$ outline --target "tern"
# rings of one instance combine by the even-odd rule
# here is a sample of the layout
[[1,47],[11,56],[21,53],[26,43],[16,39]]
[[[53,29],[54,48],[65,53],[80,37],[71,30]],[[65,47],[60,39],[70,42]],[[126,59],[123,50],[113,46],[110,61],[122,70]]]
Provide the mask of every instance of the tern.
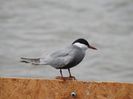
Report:
[[63,78],[62,68],[63,69],[67,69],[69,73],[69,77],[71,78],[75,77],[71,75],[71,73],[70,68],[71,68],[77,65],[82,61],[85,56],[86,52],[86,50],[90,48],[91,49],[96,50],[98,49],[94,47],[89,44],[88,41],[83,38],[78,38],[80,39],[75,40],[71,45],[64,48],[56,51],[52,53],[47,55],[46,57],[36,58],[29,58],[21,57],[21,62],[30,63],[34,65],[49,65],[55,68],[60,70],[61,78]]

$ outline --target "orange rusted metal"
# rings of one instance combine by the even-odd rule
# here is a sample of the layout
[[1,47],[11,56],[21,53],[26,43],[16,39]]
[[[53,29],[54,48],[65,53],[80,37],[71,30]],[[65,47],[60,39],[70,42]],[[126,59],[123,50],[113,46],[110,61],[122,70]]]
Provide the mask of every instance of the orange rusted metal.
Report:
[[133,84],[129,83],[105,82],[86,82],[75,80],[56,80],[51,80],[35,78],[0,78],[0,99],[133,99]]

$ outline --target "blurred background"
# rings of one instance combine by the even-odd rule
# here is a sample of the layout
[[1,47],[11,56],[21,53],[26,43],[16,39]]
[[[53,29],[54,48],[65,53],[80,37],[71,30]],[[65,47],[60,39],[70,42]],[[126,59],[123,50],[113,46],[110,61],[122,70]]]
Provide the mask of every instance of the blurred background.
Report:
[[[0,0],[0,77],[38,77],[53,78],[57,75],[59,75],[59,71],[49,66],[33,66],[29,64],[20,63],[20,57],[38,57],[43,56],[56,50],[65,47],[69,45],[76,39],[81,37],[87,39],[91,45],[95,46],[98,50],[96,51],[92,50],[88,50],[85,59],[77,66],[71,69],[72,74],[79,80],[96,81],[114,81],[129,82],[133,82],[133,19],[133,0]],[[69,73],[65,70],[63,72],[66,77]]]

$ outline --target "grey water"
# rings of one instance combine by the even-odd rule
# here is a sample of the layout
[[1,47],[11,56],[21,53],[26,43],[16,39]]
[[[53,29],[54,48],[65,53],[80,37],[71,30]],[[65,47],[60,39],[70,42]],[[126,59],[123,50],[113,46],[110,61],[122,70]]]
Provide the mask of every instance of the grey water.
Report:
[[[96,81],[108,81],[129,82],[133,82],[133,0],[0,0],[0,77],[36,77],[53,78],[59,75],[59,71],[49,66],[33,66],[29,64],[25,64],[20,62],[20,57],[37,57],[42,56],[69,45],[77,38],[84,38],[88,40],[90,44],[94,46],[98,49],[97,51],[91,50],[91,49],[87,51],[85,59],[77,66],[71,69],[72,74],[79,80]],[[66,70],[62,71],[66,77],[68,74]]]

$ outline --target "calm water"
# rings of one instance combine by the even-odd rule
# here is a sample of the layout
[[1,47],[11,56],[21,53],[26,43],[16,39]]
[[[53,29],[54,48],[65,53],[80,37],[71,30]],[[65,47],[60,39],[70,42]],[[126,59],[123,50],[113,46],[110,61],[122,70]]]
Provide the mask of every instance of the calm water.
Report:
[[[133,34],[133,0],[1,0],[0,3],[0,65],[0,76],[17,77],[42,77],[53,78],[57,75],[59,75],[59,71],[49,66],[38,66],[36,67],[29,64],[24,64],[19,62],[21,56],[30,57],[38,57],[46,54],[58,49],[66,46],[72,43],[76,39],[82,37],[87,39],[91,43],[89,44],[95,45],[98,49],[97,51],[89,50],[85,58],[82,63],[75,67],[71,69],[73,75],[75,75],[78,79],[83,80],[108,81],[112,81],[133,82]],[[64,71],[65,76],[67,76],[67,71]]]

